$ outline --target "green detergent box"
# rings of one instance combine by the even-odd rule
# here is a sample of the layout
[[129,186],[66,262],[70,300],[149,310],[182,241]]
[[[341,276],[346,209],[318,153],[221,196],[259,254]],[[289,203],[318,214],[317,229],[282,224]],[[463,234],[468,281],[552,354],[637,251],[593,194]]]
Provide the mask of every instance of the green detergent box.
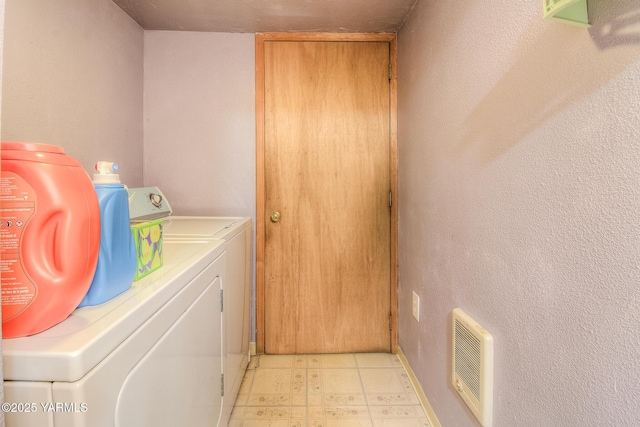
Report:
[[157,270],[163,266],[163,220],[155,220],[153,221],[132,224],[131,228],[136,248],[137,262],[137,266],[134,281],[138,281],[152,272]]

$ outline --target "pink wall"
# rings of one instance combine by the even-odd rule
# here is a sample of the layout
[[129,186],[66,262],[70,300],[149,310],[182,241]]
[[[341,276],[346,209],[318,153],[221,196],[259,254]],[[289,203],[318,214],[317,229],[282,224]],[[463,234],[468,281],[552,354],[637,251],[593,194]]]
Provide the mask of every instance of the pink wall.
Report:
[[[543,20],[541,2],[419,1],[399,33],[399,174],[400,344],[443,426],[468,427],[479,425],[450,385],[450,312],[459,306],[495,336],[494,427],[640,425],[640,266],[640,10],[636,1],[590,2],[591,30]],[[421,296],[420,323],[411,316],[411,291]]]

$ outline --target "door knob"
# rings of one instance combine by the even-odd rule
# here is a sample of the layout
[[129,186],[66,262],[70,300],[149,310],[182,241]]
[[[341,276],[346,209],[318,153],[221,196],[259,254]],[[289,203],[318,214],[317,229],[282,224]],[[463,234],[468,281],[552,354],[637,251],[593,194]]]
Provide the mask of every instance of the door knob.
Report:
[[272,222],[276,223],[280,221],[281,217],[281,216],[280,212],[276,211],[273,211],[270,218]]

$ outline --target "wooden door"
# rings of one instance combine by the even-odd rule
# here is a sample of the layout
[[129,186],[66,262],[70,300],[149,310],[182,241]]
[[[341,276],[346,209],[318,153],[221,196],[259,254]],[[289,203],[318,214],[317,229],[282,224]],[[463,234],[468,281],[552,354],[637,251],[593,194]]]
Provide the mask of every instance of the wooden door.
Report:
[[264,43],[264,115],[265,243],[264,256],[265,352],[274,354],[390,351],[391,282],[390,147],[390,42],[316,41],[269,41]]

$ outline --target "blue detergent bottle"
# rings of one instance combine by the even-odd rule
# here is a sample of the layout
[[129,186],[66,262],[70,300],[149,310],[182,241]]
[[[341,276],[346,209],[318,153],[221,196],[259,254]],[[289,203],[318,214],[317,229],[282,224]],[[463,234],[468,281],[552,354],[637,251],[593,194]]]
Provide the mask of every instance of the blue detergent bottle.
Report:
[[102,304],[129,289],[133,281],[136,270],[136,250],[131,231],[128,195],[126,188],[120,183],[117,163],[100,161],[95,166],[98,173],[93,175],[93,182],[98,198],[100,209],[100,247],[96,271],[90,287],[86,295],[78,307]]

